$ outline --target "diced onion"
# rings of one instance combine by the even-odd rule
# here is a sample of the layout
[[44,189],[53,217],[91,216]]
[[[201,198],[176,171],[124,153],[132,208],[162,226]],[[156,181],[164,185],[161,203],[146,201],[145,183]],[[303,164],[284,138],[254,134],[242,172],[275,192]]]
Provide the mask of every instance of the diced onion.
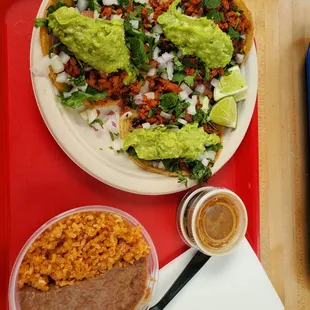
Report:
[[165,169],[165,167],[162,161],[160,161],[158,165],[158,168],[161,169]]
[[129,21],[132,26],[134,29],[138,29],[139,27],[139,21],[137,20],[131,20]]
[[147,76],[155,76],[157,71],[157,69],[156,68],[152,68],[148,71]]
[[181,90],[182,88],[189,96],[193,91],[190,89],[192,88],[189,88],[183,81],[180,86]]
[[202,161],[202,163],[206,168],[209,164],[209,160],[206,158],[205,157]]
[[149,127],[151,128],[155,128],[159,125],[156,124],[153,124]]
[[203,154],[204,157],[213,161],[214,160],[216,156],[216,152],[214,151],[208,151],[204,152],[204,156]]
[[154,42],[157,43],[159,41],[160,37],[160,35],[159,34],[155,34],[154,38]]
[[132,117],[132,112],[129,111],[125,113],[121,116],[121,119],[125,119],[130,117],[131,115]]
[[113,14],[110,16],[110,20],[119,19],[121,19],[122,15],[123,14],[117,15],[118,14]]
[[188,97],[188,93],[185,91],[183,91],[179,93],[180,99],[183,101],[187,99]]
[[153,57],[156,61],[159,56],[159,53],[162,51],[157,47],[156,46],[153,52]]
[[134,99],[135,103],[138,105],[142,104],[143,102],[143,95],[141,94],[139,94],[135,96]]
[[172,115],[163,111],[162,112],[161,110],[160,115],[166,119],[170,120],[172,117]]
[[174,65],[172,61],[168,61],[170,62],[167,62],[167,71],[168,79],[171,80],[173,79],[174,68],[173,67]]
[[114,122],[116,121],[112,119],[108,119],[106,122],[106,126],[108,130],[112,133],[116,134],[119,133],[119,130],[116,122]]
[[80,13],[80,11],[77,7],[73,8],[75,9],[77,13]]
[[244,55],[242,54],[238,54],[240,53],[236,54],[236,57],[235,58],[237,63],[240,64],[242,63],[244,59]]
[[88,66],[84,68],[84,71],[87,72],[91,71],[94,69],[90,66]]
[[159,163],[157,161],[153,161],[152,164],[154,168],[158,168]]
[[81,118],[86,121],[88,120],[88,117],[86,111],[84,111],[80,113]]
[[156,59],[159,64],[166,64],[166,61],[161,57],[159,57]]
[[149,99],[155,99],[155,93],[153,92],[149,92],[144,95]]
[[77,86],[77,88],[83,92],[87,92],[86,91],[88,87],[88,85],[83,85],[85,86]]
[[62,50],[59,55],[59,57],[62,63],[65,64],[69,61],[71,57],[64,52]]
[[62,94],[64,98],[68,98],[72,96],[71,92],[63,92]]
[[187,124],[187,121],[181,118],[178,118],[177,121],[182,124],[185,125]]
[[177,53],[177,57],[180,58],[183,56],[181,51],[178,51]]
[[200,102],[202,105],[201,109],[206,113],[208,112],[209,108],[210,99],[206,96],[200,96]]
[[165,63],[160,63],[158,66],[159,69],[166,69],[167,68],[167,64]]
[[71,94],[75,92],[78,92],[78,88],[74,87],[73,87],[70,92]]
[[160,25],[158,24],[157,24],[153,27],[153,31],[156,33],[161,34],[163,33],[163,31]]
[[98,116],[97,110],[95,109],[88,109],[87,111],[86,109],[87,119],[88,117],[88,122],[89,124],[93,122]]
[[53,69],[53,70],[56,74],[61,72],[64,71],[64,65],[61,60],[59,56],[55,54],[51,54],[51,65]]
[[219,83],[219,80],[214,78],[211,80],[211,84],[213,87],[217,87]]
[[141,4],[145,4],[149,3],[149,0],[135,0],[135,2],[137,2]]
[[154,17],[154,13],[151,13],[148,18],[149,21],[152,22]]
[[168,77],[166,73],[162,73],[161,76],[161,78],[168,80]]
[[102,0],[103,5],[109,6],[112,5],[118,5],[118,3],[119,5],[118,0]]
[[151,125],[149,124],[151,123],[145,122],[147,123],[143,123],[142,126],[144,129],[149,129]]
[[80,12],[87,10],[87,9],[89,5],[89,1],[87,0],[78,0],[76,5]]
[[196,109],[195,105],[190,105],[187,109],[188,114],[193,115],[197,114],[196,113]]
[[[148,92],[149,90],[149,83],[147,80],[143,86],[142,86],[140,91],[142,95],[143,94],[144,94]],[[143,100],[143,97],[142,98]]]
[[195,105],[197,104],[198,100],[198,99],[196,95],[193,95],[192,98],[192,104]]
[[37,76],[42,76],[47,77],[49,73],[49,67],[51,64],[51,60],[48,55],[46,55],[37,62],[35,64],[31,69],[32,73]]
[[116,140],[112,141],[112,148],[116,151],[117,151],[121,150],[123,145],[121,144],[123,144],[122,140],[118,139],[114,139]]
[[242,34],[241,36],[240,34],[240,38],[243,40],[246,40],[246,34]]
[[99,18],[100,17],[100,13],[96,10],[94,10],[94,19]]
[[167,62],[173,59],[175,57],[173,55],[166,52],[160,56],[163,58],[165,62]]
[[205,85],[203,84],[199,84],[195,89],[198,93],[203,94],[205,91]]
[[56,78],[56,82],[61,83],[66,83],[68,80],[68,74],[66,72],[62,72],[58,74]]

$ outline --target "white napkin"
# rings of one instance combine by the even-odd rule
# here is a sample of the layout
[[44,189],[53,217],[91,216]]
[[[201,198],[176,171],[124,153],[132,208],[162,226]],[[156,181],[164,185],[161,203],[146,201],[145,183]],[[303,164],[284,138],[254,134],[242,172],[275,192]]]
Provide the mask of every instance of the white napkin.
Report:
[[[193,278],[166,307],[165,310],[267,310],[284,310],[283,305],[258,259],[255,253],[245,238],[236,249],[230,255],[219,257],[212,257]],[[196,252],[194,249],[190,249],[165,266],[160,270],[159,281],[153,305],[157,303],[165,293],[181,272]]]

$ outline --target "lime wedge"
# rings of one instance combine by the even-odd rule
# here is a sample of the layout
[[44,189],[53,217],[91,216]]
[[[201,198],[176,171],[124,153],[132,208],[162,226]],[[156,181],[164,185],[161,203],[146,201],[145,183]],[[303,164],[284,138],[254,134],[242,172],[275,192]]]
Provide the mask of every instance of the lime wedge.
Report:
[[237,104],[235,98],[231,96],[223,99],[214,105],[210,113],[209,118],[214,123],[235,129],[237,126],[237,117],[238,119]]
[[222,98],[230,96],[234,96],[234,97],[236,101],[240,101],[245,99],[248,87],[241,73],[239,66],[235,66],[228,69],[228,75],[223,76],[220,78],[218,86],[215,87],[214,92],[214,100],[217,101],[221,100]]

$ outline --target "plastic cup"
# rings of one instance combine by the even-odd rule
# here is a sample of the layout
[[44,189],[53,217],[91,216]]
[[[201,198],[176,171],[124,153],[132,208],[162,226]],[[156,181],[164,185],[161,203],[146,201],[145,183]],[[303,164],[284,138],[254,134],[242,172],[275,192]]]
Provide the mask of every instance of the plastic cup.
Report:
[[[189,246],[199,250],[206,255],[215,256],[220,256],[229,254],[240,242],[244,237],[247,230],[248,220],[246,208],[240,197],[233,192],[225,188],[205,187],[200,188],[190,192],[181,200],[177,212],[177,225],[179,233],[183,241]],[[234,202],[234,210],[238,219],[238,224],[231,237],[227,243],[220,247],[216,248],[206,245],[199,237],[197,226],[197,220],[200,213],[199,212],[204,206],[207,201],[223,194]]]

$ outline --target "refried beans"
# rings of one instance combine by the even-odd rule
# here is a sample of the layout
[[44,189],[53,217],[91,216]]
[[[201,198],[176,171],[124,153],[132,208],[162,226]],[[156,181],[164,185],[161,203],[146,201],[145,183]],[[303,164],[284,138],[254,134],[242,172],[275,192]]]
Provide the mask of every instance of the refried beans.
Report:
[[20,305],[22,310],[106,310],[134,310],[145,296],[148,276],[147,266],[147,262],[146,258],[142,258],[132,265],[128,265],[124,267],[114,268],[105,272],[101,275],[85,280],[76,282],[72,285],[58,288],[54,285],[50,286],[49,292],[43,292],[29,286],[24,287],[18,294],[20,301]]

